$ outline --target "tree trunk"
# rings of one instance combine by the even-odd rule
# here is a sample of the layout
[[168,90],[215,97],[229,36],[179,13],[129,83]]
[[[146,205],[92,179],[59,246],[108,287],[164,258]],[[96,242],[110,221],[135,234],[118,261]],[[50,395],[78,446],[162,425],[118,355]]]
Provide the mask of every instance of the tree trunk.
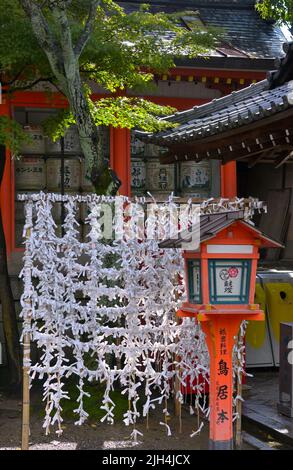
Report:
[[50,2],[49,8],[55,21],[56,31],[52,30],[42,10],[42,5],[28,0],[20,0],[22,6],[31,21],[32,27],[40,46],[47,56],[49,63],[61,89],[69,101],[70,107],[76,121],[81,147],[84,155],[87,168],[91,170],[91,179],[97,194],[115,195],[121,183],[114,171],[110,169],[108,164],[99,150],[99,132],[91,115],[90,108],[81,80],[79,66],[79,58],[82,50],[90,36],[95,20],[99,1],[91,0],[88,20],[75,48],[71,36],[70,22],[66,13],[66,3]]
[[[6,247],[5,237],[3,227],[1,211],[0,212],[0,301],[2,309],[3,327],[6,346],[7,356],[10,378],[10,385],[17,387],[21,382],[21,351],[20,347],[15,308],[8,271]],[[0,188],[1,186],[5,163],[5,148],[0,145]]]
[[91,115],[88,103],[84,94],[79,71],[78,61],[75,66],[74,76],[72,78],[67,76],[67,97],[69,101],[71,110],[76,120],[77,129],[79,134],[80,143],[85,159],[87,169],[90,169],[91,179],[97,194],[115,195],[121,184],[121,183],[114,171],[110,168],[108,163],[104,158],[100,144],[100,140],[99,131]]

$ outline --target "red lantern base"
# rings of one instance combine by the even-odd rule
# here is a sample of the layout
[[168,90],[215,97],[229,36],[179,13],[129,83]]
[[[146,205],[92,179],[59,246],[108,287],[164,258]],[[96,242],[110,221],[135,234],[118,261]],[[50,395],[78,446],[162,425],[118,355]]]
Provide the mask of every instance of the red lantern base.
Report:
[[206,342],[208,347],[210,359],[210,435],[209,448],[212,450],[233,450],[233,350],[241,322],[245,319],[248,320],[264,320],[264,315],[257,305],[243,305],[239,307],[234,306],[233,311],[231,306],[220,305],[222,306],[193,306],[193,312],[190,304],[186,309],[186,304],[178,313],[179,316],[194,316],[201,324],[202,329],[206,336]]

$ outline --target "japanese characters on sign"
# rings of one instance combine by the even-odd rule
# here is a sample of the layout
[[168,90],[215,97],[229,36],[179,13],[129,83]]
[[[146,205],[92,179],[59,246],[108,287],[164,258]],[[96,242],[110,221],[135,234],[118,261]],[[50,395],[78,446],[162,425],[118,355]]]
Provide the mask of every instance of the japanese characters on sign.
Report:
[[170,192],[174,190],[175,184],[175,172],[174,165],[161,165],[158,159],[149,159],[147,162],[147,186],[148,190],[153,191],[165,191]]
[[144,159],[136,158],[132,159],[131,166],[131,186],[135,193],[136,192],[141,192],[145,191],[146,183],[146,171]]
[[250,269],[251,260],[224,260],[209,260],[210,299],[211,303],[248,303],[248,293]]
[[217,367],[216,374],[217,378],[216,383],[216,399],[215,403],[217,420],[216,424],[220,426],[230,419],[229,413],[230,413],[229,403],[228,399],[232,391],[229,386],[229,381],[227,381],[227,377],[230,371],[227,360],[228,356],[227,337],[227,333],[226,328],[219,328],[218,334],[219,342],[219,359],[217,363]]
[[209,162],[199,163],[189,162],[185,162],[181,164],[181,170],[180,185],[182,192],[192,192],[200,190],[209,190],[211,186],[211,168]]

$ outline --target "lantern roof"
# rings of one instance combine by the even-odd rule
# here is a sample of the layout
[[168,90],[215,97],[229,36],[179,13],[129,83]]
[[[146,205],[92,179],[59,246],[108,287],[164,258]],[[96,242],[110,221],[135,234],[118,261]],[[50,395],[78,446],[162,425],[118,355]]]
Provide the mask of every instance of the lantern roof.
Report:
[[165,240],[160,243],[160,248],[180,248],[183,244],[188,245],[188,243],[195,239],[200,240],[200,244],[214,238],[223,230],[228,228],[233,225],[237,224],[242,230],[247,232],[260,241],[260,247],[269,248],[281,248],[285,246],[278,241],[275,240],[261,231],[250,221],[245,220],[245,210],[236,210],[210,214],[200,214],[200,223],[196,225],[194,229],[182,231],[179,235],[177,239],[169,239]]

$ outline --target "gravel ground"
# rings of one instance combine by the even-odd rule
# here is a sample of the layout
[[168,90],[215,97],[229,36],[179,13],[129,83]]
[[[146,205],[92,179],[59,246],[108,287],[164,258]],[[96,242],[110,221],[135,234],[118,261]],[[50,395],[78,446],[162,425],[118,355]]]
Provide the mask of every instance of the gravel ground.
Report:
[[[182,433],[179,433],[179,419],[171,415],[168,423],[172,431],[172,436],[168,437],[164,426],[159,424],[162,420],[162,414],[160,409],[153,411],[149,419],[149,430],[146,429],[146,420],[144,419],[138,422],[137,429],[144,434],[136,444],[129,439],[133,427],[126,427],[124,423],[118,422],[113,425],[109,425],[104,423],[88,424],[77,426],[72,422],[64,421],[63,432],[62,436],[58,436],[54,431],[47,437],[42,427],[42,420],[37,412],[31,413],[30,450],[77,450],[120,449],[167,450],[203,450],[208,448],[208,424],[206,423],[200,434],[191,439],[190,434],[197,429],[197,418],[189,414],[188,407],[183,407],[182,414]],[[20,399],[8,397],[0,394],[0,450],[20,449],[21,441],[21,403]],[[251,448],[245,444],[244,449]]]

